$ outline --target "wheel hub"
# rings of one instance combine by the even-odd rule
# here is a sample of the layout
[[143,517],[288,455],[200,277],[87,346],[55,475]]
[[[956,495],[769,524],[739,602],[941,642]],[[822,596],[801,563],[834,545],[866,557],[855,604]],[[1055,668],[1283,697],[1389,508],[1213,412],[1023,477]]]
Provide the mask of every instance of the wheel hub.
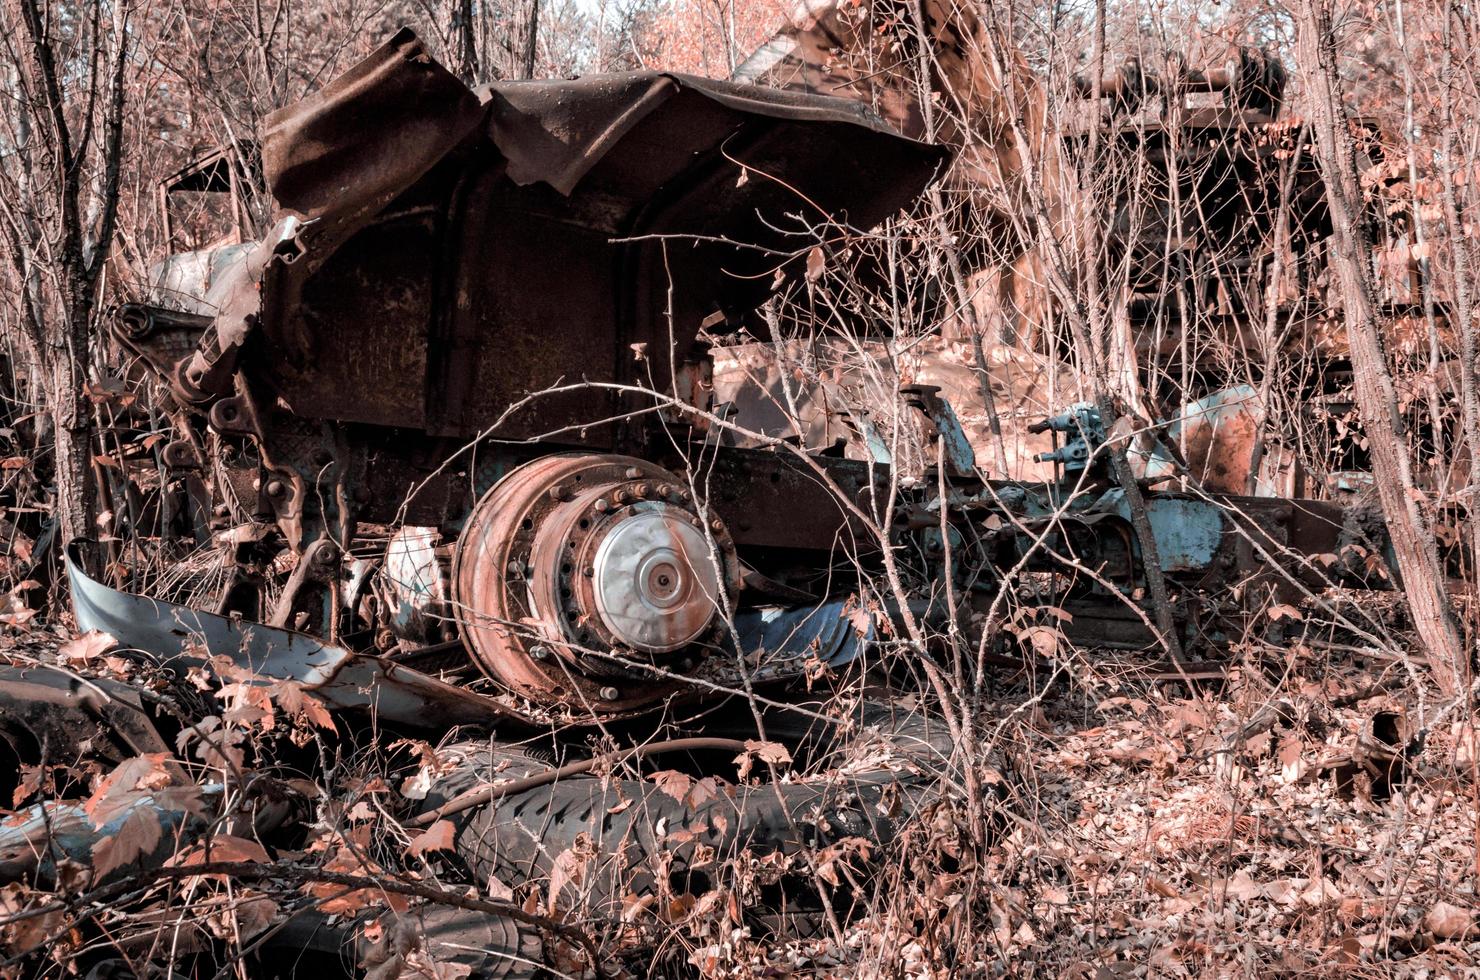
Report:
[[520,693],[546,703],[594,698],[613,710],[650,703],[673,688],[648,666],[684,673],[715,636],[725,610],[733,608],[740,570],[728,532],[717,519],[706,525],[690,493],[668,472],[645,461],[613,456],[560,456],[538,459],[511,472],[478,503],[459,542],[454,561],[455,606],[467,647],[484,671]]
[[647,653],[666,653],[692,643],[708,629],[717,614],[721,597],[718,570],[703,534],[690,514],[665,503],[657,503],[618,520],[597,546],[592,565],[592,589],[598,614],[607,630],[621,643]]

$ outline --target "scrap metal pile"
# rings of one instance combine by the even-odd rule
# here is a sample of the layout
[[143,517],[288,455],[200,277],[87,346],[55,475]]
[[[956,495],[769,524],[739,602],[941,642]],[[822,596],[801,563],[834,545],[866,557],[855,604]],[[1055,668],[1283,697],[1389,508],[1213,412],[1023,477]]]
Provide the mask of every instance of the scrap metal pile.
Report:
[[[214,668],[247,689],[296,690],[328,706],[344,738],[374,739],[383,730],[429,734],[449,759],[404,817],[410,827],[450,822],[461,881],[515,890],[562,875],[561,855],[588,850],[580,900],[587,915],[621,915],[635,895],[671,894],[707,851],[791,854],[855,839],[886,843],[940,788],[952,741],[940,718],[865,700],[842,726],[786,710],[830,678],[870,667],[886,648],[928,661],[945,642],[974,645],[1006,578],[1028,605],[1052,609],[1077,643],[1157,651],[1136,514],[1106,466],[1106,432],[1094,407],[1077,404],[1035,426],[1052,437],[1050,482],[985,480],[953,406],[928,385],[902,392],[927,466],[906,480],[891,472],[891,444],[863,410],[846,416],[846,439],[823,449],[752,430],[705,394],[712,338],[752,325],[778,277],[803,275],[816,242],[861,234],[909,205],[944,168],[946,151],[899,135],[854,101],[651,72],[467,89],[404,31],[348,74],[270,119],[260,151],[274,222],[264,238],[168,258],[150,299],[121,309],[117,333],[137,379],[157,382],[171,399],[170,476],[118,545],[75,545],[67,562],[79,630],[103,632],[169,675]],[[1145,490],[1145,513],[1185,649],[1218,648],[1248,628],[1248,602],[1372,579],[1352,553],[1381,554],[1384,544],[1332,502]],[[161,705],[51,668],[11,669],[0,717],[21,764],[89,753],[109,763],[149,756],[166,769],[208,711],[173,694]],[[142,807],[170,831],[111,871],[159,867],[174,846],[221,832],[268,842],[291,835],[313,803],[264,778],[274,800],[229,809],[233,787],[206,787],[188,800],[138,793],[119,798],[118,824]],[[790,758],[828,760],[829,778],[744,785],[716,797],[656,795],[652,783],[607,775],[615,762],[682,757],[700,773],[738,754],[773,768]],[[541,960],[538,921],[465,910],[422,925],[448,947],[496,949],[473,965],[483,975],[512,975]],[[70,803],[47,803],[0,836],[5,878],[53,879],[114,827],[48,836]],[[215,577],[148,572],[130,560],[163,539],[192,539],[220,560]],[[293,914],[271,941],[339,950],[355,945],[355,924]],[[818,908],[791,883],[745,914],[781,930]],[[218,158],[189,175],[197,190],[220,185],[233,165]],[[618,741],[611,754],[578,758],[596,730]],[[750,692],[765,720],[715,707]],[[661,827],[699,828],[677,840]]]

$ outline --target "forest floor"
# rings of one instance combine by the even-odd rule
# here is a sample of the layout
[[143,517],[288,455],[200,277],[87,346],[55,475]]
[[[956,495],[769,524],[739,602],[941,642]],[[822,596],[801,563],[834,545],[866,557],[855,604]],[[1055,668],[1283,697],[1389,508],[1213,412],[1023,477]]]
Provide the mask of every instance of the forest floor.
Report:
[[[789,970],[839,978],[870,974],[898,951],[914,976],[1194,977],[1347,976],[1442,977],[1480,974],[1480,906],[1474,887],[1480,852],[1480,795],[1475,718],[1447,711],[1419,668],[1369,650],[1316,651],[1299,645],[1283,650],[1264,648],[1212,685],[1110,683],[1116,693],[1095,701],[1056,690],[1001,701],[982,719],[1003,752],[1004,820],[983,867],[916,880],[914,893],[890,904],[890,914],[856,923],[844,956],[826,939],[788,950]],[[916,916],[935,925],[902,938],[899,911],[914,902],[963,908],[962,914]]]
[[[960,805],[945,802],[924,812],[896,848],[873,855],[875,873],[855,891],[869,896],[869,911],[804,939],[778,940],[732,926],[718,902],[704,902],[668,923],[666,938],[623,960],[631,977],[662,961],[664,974],[715,977],[969,977],[1480,976],[1480,904],[1474,891],[1480,843],[1479,737],[1473,715],[1447,709],[1419,666],[1378,651],[1293,645],[1244,649],[1218,680],[1142,680],[1131,666],[1091,659],[1036,690],[1019,677],[980,715],[979,728],[991,750],[976,771],[998,796],[989,813],[989,846],[975,851],[965,845]],[[117,669],[85,644],[61,645],[50,630],[5,650],[11,664],[68,663],[77,668]]]

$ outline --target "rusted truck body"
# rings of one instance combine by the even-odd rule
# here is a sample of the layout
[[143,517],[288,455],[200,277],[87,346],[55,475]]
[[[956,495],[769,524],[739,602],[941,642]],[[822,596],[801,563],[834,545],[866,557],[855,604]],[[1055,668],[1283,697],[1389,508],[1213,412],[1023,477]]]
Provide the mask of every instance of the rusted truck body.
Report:
[[[709,493],[681,475],[706,447],[704,419],[673,399],[702,371],[701,328],[740,327],[825,228],[868,228],[909,201],[944,162],[944,151],[896,136],[857,105],[657,73],[465,88],[404,32],[347,75],[269,121],[261,152],[276,222],[263,241],[170,260],[159,279],[175,290],[121,311],[120,338],[169,384],[186,423],[168,455],[185,468],[224,452],[227,508],[237,520],[275,528],[296,562],[291,581],[270,608],[246,569],[213,610],[399,653],[464,636],[478,664],[507,687],[527,693],[548,685],[571,698],[571,676],[601,675],[578,692],[615,710],[653,698],[645,676],[621,670],[565,672],[572,645],[692,661],[690,646],[716,640],[717,609],[732,608],[759,552],[830,551],[851,526],[846,510],[805,462],[784,453],[729,450],[711,461]],[[389,590],[408,607],[367,624],[344,601],[348,544],[366,524],[393,527],[392,565],[430,580]],[[839,461],[827,472],[853,494],[872,484],[866,465]],[[522,637],[472,621],[480,617],[505,623],[542,619],[559,625]]]
[[[168,260],[151,299],[120,311],[118,337],[173,393],[180,437],[165,453],[178,467],[213,466],[217,524],[235,524],[233,577],[204,612],[309,634],[343,655],[379,657],[399,670],[473,668],[493,681],[488,698],[596,719],[638,712],[668,698],[803,675],[808,660],[840,664],[872,640],[872,626],[841,630],[844,608],[871,607],[854,625],[898,618],[912,605],[920,623],[968,621],[972,604],[991,600],[999,570],[1020,563],[1068,571],[1075,584],[1048,599],[1073,612],[1076,638],[1125,646],[1155,646],[1130,604],[1145,578],[1128,503],[1105,476],[1104,434],[1094,410],[1076,409],[1040,427],[1055,432],[1060,482],[1041,485],[984,481],[951,407],[929,388],[904,392],[934,476],[901,484],[864,405],[845,411],[854,451],[828,452],[759,432],[741,449],[722,437],[735,423],[708,397],[709,341],[753,326],[776,283],[906,207],[948,162],[944,149],[901,137],[856,102],[658,73],[497,84],[474,93],[434,62],[406,31],[339,80],[269,119],[260,153],[274,220],[264,239]],[[1151,493],[1147,509],[1162,569],[1188,597],[1250,573],[1277,551],[1338,555],[1354,530],[1333,503]],[[895,594],[869,602],[859,582],[889,564],[895,558]],[[1324,573],[1310,565],[1284,572],[1285,584]]]

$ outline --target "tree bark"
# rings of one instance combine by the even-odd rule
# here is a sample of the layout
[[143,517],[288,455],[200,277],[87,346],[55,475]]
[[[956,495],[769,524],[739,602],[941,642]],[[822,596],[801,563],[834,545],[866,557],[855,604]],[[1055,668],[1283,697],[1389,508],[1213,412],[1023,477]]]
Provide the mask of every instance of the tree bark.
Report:
[[1343,105],[1330,21],[1321,0],[1303,0],[1299,9],[1298,62],[1306,83],[1312,127],[1316,137],[1333,231],[1329,255],[1339,283],[1351,352],[1356,402],[1370,449],[1375,480],[1413,624],[1440,686],[1450,695],[1462,689],[1470,677],[1470,660],[1457,628],[1431,523],[1421,507],[1422,494],[1415,485],[1407,452],[1407,434],[1379,327],[1375,291],[1365,259],[1372,253],[1361,219],[1362,207],[1349,125]]

